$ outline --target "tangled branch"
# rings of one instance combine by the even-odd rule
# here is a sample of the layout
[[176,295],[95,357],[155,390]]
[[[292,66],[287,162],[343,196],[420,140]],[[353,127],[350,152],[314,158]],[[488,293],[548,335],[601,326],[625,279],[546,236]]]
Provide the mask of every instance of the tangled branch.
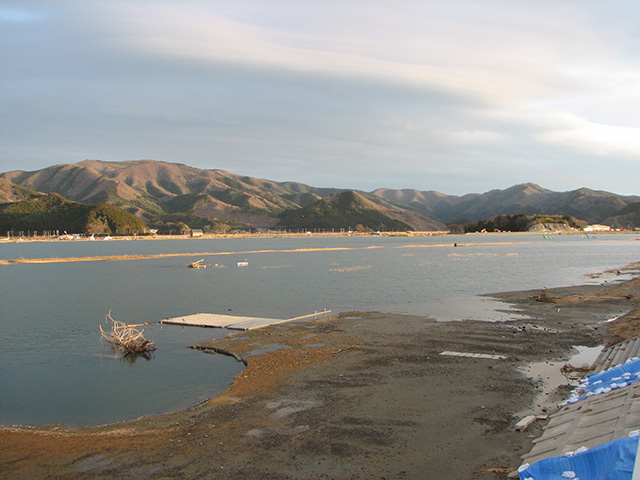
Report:
[[138,325],[128,325],[114,320],[111,316],[111,311],[105,317],[106,321],[111,325],[111,331],[105,331],[100,324],[101,338],[106,341],[125,355],[140,354],[156,350],[154,343],[144,338],[143,334],[143,330],[136,328]]

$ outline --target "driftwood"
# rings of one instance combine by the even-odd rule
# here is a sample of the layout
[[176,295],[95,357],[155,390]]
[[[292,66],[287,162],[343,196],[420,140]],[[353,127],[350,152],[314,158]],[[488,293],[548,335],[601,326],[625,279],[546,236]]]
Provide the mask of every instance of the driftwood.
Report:
[[100,326],[101,335],[103,339],[125,355],[133,355],[144,354],[156,350],[154,343],[144,338],[142,329],[138,329],[139,325],[128,325],[114,320],[111,316],[111,311],[104,317],[111,326],[111,331],[106,331]]
[[239,362],[243,363],[246,367],[248,365],[247,360],[241,356],[227,350],[216,347],[208,346],[192,345],[188,347],[190,348],[200,350],[206,353],[216,353],[224,355],[230,356]]

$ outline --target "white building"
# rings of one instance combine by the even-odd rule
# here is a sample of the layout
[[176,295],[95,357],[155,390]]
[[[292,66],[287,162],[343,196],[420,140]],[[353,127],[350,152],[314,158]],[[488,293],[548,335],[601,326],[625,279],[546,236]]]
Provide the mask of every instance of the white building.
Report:
[[593,224],[595,225],[590,225],[586,226],[583,230],[586,232],[607,231],[611,231],[613,227],[605,225]]

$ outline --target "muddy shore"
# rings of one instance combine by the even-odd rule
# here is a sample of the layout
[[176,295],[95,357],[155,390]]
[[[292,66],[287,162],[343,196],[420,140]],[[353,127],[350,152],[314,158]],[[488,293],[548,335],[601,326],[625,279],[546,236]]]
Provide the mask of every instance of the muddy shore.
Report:
[[[185,411],[100,427],[70,428],[60,425],[31,428],[5,427],[0,429],[0,478],[15,479],[51,478],[78,479],[176,478],[305,480],[320,479],[502,479],[520,464],[520,456],[530,449],[532,439],[540,435],[541,420],[522,433],[514,430],[515,423],[527,413],[548,413],[566,395],[568,387],[546,395],[540,382],[527,377],[518,369],[530,362],[567,358],[572,346],[598,346],[610,341],[606,320],[639,309],[640,282],[636,280],[620,285],[592,285],[546,290],[512,292],[491,295],[505,303],[504,308],[514,313],[512,322],[495,323],[471,321],[443,322],[424,317],[372,312],[354,312],[319,320],[278,325],[198,345],[228,350],[245,358],[248,365],[223,395]],[[474,358],[440,355],[444,351],[482,353],[505,358]]]

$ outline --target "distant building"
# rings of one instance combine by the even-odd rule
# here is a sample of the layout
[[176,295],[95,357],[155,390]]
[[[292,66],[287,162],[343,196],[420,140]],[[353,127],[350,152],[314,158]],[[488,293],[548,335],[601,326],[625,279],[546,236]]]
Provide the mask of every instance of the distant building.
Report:
[[191,237],[199,237],[204,235],[203,230],[201,229],[192,229],[191,232]]
[[585,232],[606,231],[611,231],[613,227],[605,225],[593,224],[595,225],[589,225],[583,228]]

